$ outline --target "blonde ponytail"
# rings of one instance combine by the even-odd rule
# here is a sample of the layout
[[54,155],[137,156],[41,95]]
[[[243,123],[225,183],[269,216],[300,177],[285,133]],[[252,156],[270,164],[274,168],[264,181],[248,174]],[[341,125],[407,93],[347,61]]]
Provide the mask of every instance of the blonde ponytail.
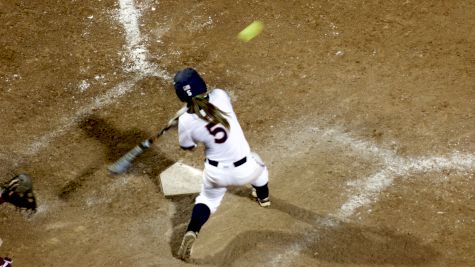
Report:
[[[198,116],[202,119],[209,122],[217,124],[221,124],[228,129],[230,129],[229,123],[225,117],[226,113],[222,111],[211,103],[208,100],[204,94],[202,94],[191,98],[191,100],[189,103],[189,107],[190,111]],[[203,115],[199,110],[204,110],[205,115]]]

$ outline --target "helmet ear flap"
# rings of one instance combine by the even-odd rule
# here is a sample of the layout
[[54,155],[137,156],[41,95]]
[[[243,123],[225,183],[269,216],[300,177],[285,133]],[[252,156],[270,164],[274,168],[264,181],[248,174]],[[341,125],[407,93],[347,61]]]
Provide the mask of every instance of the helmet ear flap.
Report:
[[179,99],[183,102],[190,102],[192,97],[199,95],[207,91],[207,87],[205,82],[202,78],[197,71],[191,68],[187,68],[178,72],[177,72],[174,78],[174,83],[175,91]]

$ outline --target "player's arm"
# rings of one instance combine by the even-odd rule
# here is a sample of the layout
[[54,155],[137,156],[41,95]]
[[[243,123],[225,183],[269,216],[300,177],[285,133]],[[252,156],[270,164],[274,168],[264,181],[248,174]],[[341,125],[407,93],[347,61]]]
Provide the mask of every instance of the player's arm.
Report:
[[179,143],[180,147],[184,150],[188,150],[190,151],[194,149],[197,145],[194,141],[191,134],[191,130],[188,129],[180,120],[178,123],[178,131]]
[[181,149],[190,151],[197,147],[197,145],[186,133],[184,134],[179,134],[179,144]]
[[221,110],[226,113],[233,113],[234,111],[232,105],[231,97],[230,96],[226,91],[222,89],[216,88],[217,89],[213,89],[214,96],[215,96],[219,104],[218,103],[220,110]]
[[180,144],[180,147],[181,149],[190,151],[195,150],[193,149],[197,147],[196,143],[195,145],[187,147],[181,146]]

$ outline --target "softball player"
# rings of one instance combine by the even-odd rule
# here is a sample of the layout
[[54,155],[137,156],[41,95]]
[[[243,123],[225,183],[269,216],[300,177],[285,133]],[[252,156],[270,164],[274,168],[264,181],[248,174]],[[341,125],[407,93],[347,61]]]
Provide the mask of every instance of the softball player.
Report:
[[207,93],[207,87],[204,81],[194,69],[187,68],[175,74],[174,81],[175,92],[180,100],[187,103],[188,111],[179,117],[178,126],[179,144],[184,149],[192,149],[202,142],[205,147],[205,163],[201,193],[197,196],[192,212],[191,219],[178,252],[178,257],[185,261],[189,261],[193,244],[201,228],[212,214],[218,209],[228,186],[251,184],[253,188],[253,196],[257,198],[259,205],[265,207],[270,205],[268,185],[268,170],[257,154],[252,153],[235,114],[228,94],[223,89],[215,89]]

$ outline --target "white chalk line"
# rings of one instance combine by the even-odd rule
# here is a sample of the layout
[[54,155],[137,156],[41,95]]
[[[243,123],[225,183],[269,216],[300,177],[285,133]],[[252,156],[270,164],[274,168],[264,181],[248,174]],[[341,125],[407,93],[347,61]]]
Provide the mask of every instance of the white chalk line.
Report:
[[71,117],[63,119],[59,127],[38,138],[31,144],[26,148],[25,154],[31,156],[36,154],[42,149],[48,146],[52,141],[58,137],[62,136],[64,134],[77,123],[77,121],[86,116],[92,114],[96,110],[115,102],[119,98],[131,91],[132,91],[135,85],[141,78],[137,76],[131,80],[121,83],[113,88],[103,95],[98,97],[94,98],[93,102],[88,105],[83,107],[79,110]]
[[391,185],[396,177],[406,177],[417,173],[436,172],[440,172],[446,170],[454,170],[461,173],[473,171],[475,168],[475,155],[471,154],[463,154],[456,152],[447,157],[435,156],[428,157],[410,158],[405,159],[400,157],[396,157],[380,171],[368,177],[361,182],[358,182],[359,185],[355,195],[351,196],[341,207],[339,211],[334,215],[340,219],[346,219],[353,215],[357,209],[363,206],[368,205],[377,201],[379,194]]
[[136,9],[133,0],[119,0],[120,7],[117,17],[118,21],[123,25],[125,32],[126,46],[125,44],[126,56],[124,60],[124,71],[128,72],[132,72],[136,74],[131,80],[120,83],[104,94],[98,97],[94,98],[93,102],[77,111],[73,116],[61,119],[60,126],[46,134],[35,139],[32,144],[28,145],[24,154],[28,156],[35,155],[48,146],[55,139],[65,134],[83,117],[89,115],[95,111],[113,103],[126,94],[134,90],[136,83],[145,77],[150,76],[158,77],[170,81],[170,77],[166,71],[159,68],[156,64],[152,64],[147,61],[148,53],[141,36],[138,22],[141,15],[140,10]]
[[[381,157],[390,166],[376,174],[365,179],[367,186],[361,191],[358,199],[354,199],[350,198],[341,208],[338,216],[343,219],[350,217],[356,209],[373,201],[376,194],[392,184],[393,175],[396,174],[402,175],[410,173],[409,171],[401,171],[401,165],[392,166],[391,162],[397,162],[398,158],[393,156],[394,152],[387,150],[381,149],[368,142],[352,139],[349,135],[331,129],[322,133],[327,136],[343,145],[349,145],[353,150],[371,154]],[[129,72],[138,72],[142,75],[151,75],[160,77],[166,80],[170,79],[169,75],[164,71],[159,69],[154,65],[147,62],[147,51],[142,43],[139,29],[138,20],[140,13],[134,6],[133,0],[120,0],[120,19],[126,31],[126,36],[128,56],[124,69]],[[55,138],[63,134],[81,117],[93,111],[113,102],[124,93],[129,92],[142,76],[131,81],[126,82],[115,87],[103,96],[98,98],[90,105],[77,112],[72,118],[64,120],[65,122],[62,126],[48,134],[41,137],[30,146],[29,145],[28,154],[36,154],[40,149],[45,147]],[[447,161],[447,158],[435,157],[412,161],[405,160],[405,167],[412,171],[427,171],[435,167],[440,167],[444,169],[450,168],[454,168],[454,161]],[[468,164],[456,165],[455,170],[459,166],[462,171],[468,165],[472,170],[474,164],[473,155],[462,155],[461,161]],[[301,243],[293,244],[291,254],[295,256],[305,247]],[[460,162],[459,154],[455,162]],[[116,96],[114,92],[119,92]]]
[[[118,17],[125,30],[125,34],[126,44],[125,48],[126,52],[126,59],[124,59],[124,71],[136,74],[130,80],[120,83],[102,95],[97,97],[88,105],[83,107],[72,116],[61,120],[60,126],[44,135],[37,138],[29,145],[23,153],[28,156],[32,156],[37,154],[57,138],[65,134],[81,119],[85,116],[92,114],[94,111],[114,103],[121,97],[134,90],[136,83],[145,77],[152,76],[161,78],[168,81],[170,78],[166,71],[160,69],[154,64],[149,64],[146,60],[148,54],[143,43],[139,28],[138,20],[141,14],[140,11],[135,8],[133,0],[121,0],[119,13]],[[38,207],[38,213],[46,213],[54,206],[44,203]]]
[[[373,203],[377,201],[380,193],[392,185],[395,178],[409,176],[416,173],[435,172],[440,172],[446,170],[454,170],[460,173],[474,172],[475,168],[475,154],[455,152],[447,156],[413,157],[404,158],[399,156],[394,152],[390,150],[378,147],[373,143],[355,138],[343,131],[339,127],[328,129],[324,129],[317,127],[308,127],[307,124],[316,125],[312,120],[307,118],[302,120],[303,123],[291,126],[289,130],[280,135],[281,142],[288,144],[287,150],[290,155],[295,156],[305,151],[309,147],[305,142],[311,140],[314,144],[325,145],[329,144],[323,141],[331,140],[331,146],[344,147],[363,157],[376,157],[381,161],[383,166],[380,171],[366,178],[351,182],[352,186],[356,188],[353,193],[349,198],[335,213],[331,219],[315,223],[320,223],[330,227],[338,227],[340,223],[349,219],[355,212],[359,208]],[[308,235],[305,239],[291,244],[281,253],[270,262],[271,266],[290,266],[295,259],[306,249],[312,244],[313,238]],[[295,128],[303,129],[297,134],[294,133]],[[280,143],[278,139],[274,143]],[[291,144],[287,140],[292,140]]]
[[169,74],[164,70],[161,69],[155,64],[150,63],[146,58],[150,58],[149,54],[141,35],[139,25],[139,20],[141,16],[141,12],[134,4],[134,0],[119,0],[120,7],[117,18],[121,23],[125,29],[126,41],[127,59],[124,59],[125,63],[124,68],[125,71],[130,72],[139,73],[146,76],[154,76],[159,77],[167,81],[171,79]]

